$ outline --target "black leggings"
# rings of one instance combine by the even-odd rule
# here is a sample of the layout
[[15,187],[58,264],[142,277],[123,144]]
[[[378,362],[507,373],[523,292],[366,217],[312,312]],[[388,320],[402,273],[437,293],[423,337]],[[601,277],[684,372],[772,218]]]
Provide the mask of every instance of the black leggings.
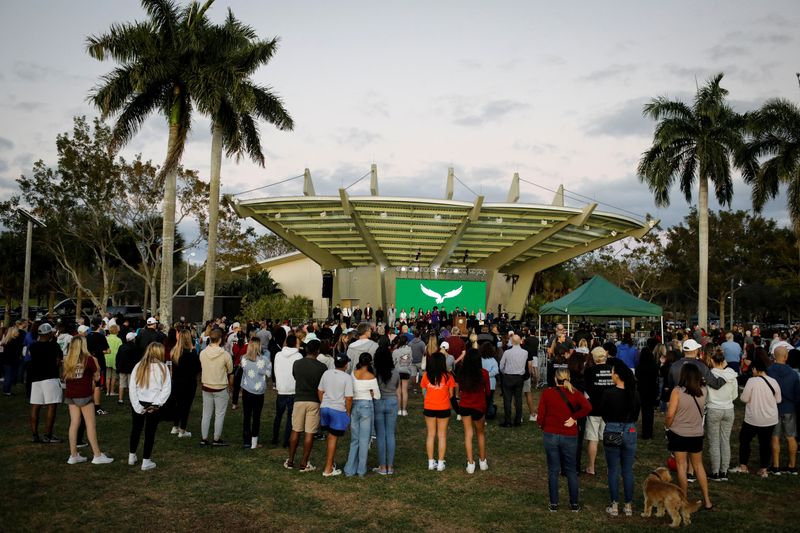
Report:
[[178,426],[181,430],[186,430],[188,422],[188,419],[192,404],[196,394],[197,383],[192,383],[190,384],[180,385],[175,391],[175,406],[174,426]]
[[143,453],[143,459],[150,459],[154,443],[157,426],[159,422],[160,413],[151,413],[139,414],[132,410],[132,428],[130,437],[129,452],[135,454],[138,446],[142,430],[144,428],[145,435]]
[[260,430],[261,415],[264,402],[264,395],[252,394],[245,390],[242,390],[243,400],[243,440],[244,444],[249,445],[252,437],[258,437]]
[[240,391],[241,385],[241,381],[243,373],[243,370],[241,366],[236,366],[234,372],[234,379],[233,390],[232,405],[238,405]]
[[739,463],[742,465],[747,465],[749,461],[751,450],[751,442],[753,437],[757,436],[759,444],[759,464],[760,468],[766,468],[769,466],[771,453],[771,438],[774,426],[770,426],[760,427],[751,425],[747,422],[743,422],[739,436]]

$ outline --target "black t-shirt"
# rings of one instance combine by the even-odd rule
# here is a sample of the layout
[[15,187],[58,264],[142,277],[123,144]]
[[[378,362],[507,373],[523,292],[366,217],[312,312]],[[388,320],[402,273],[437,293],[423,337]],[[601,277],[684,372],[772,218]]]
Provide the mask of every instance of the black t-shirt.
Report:
[[96,332],[92,332],[87,335],[87,349],[98,361],[102,370],[106,367],[105,360],[105,350],[110,349],[106,338],[102,333]]
[[173,360],[173,375],[172,380],[175,385],[184,386],[196,384],[197,380],[197,376],[201,371],[201,367],[198,352],[194,349],[184,349],[182,352],[177,364]]
[[293,366],[293,374],[296,383],[295,388],[295,402],[302,402],[302,401],[319,403],[318,388],[320,382],[323,374],[327,371],[327,366],[321,362],[308,357],[305,357],[296,361]]
[[31,360],[28,369],[30,383],[50,379],[59,378],[58,364],[63,355],[61,350],[55,341],[46,342],[36,341],[29,348]]
[[593,408],[589,416],[600,416],[599,407],[605,392],[615,387],[614,383],[611,377],[611,366],[605,363],[596,365],[587,369],[584,374],[584,378],[586,391],[589,396],[589,400]]
[[599,407],[599,413],[606,423],[612,422],[635,423],[639,417],[640,403],[638,393],[634,392],[634,400],[632,406],[629,397],[628,391],[615,387],[608,389],[603,392]]

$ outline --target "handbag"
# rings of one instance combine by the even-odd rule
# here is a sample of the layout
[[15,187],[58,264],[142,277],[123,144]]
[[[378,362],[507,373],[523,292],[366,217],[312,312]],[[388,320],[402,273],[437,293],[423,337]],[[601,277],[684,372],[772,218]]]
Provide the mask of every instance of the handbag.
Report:
[[623,443],[623,436],[622,432],[603,432],[603,445],[606,447],[621,447]]

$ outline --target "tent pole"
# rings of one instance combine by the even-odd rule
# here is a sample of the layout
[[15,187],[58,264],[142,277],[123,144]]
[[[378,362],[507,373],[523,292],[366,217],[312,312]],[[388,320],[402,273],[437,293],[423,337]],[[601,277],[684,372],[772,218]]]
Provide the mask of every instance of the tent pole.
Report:
[[622,317],[620,323],[621,321],[621,331],[623,336],[624,336],[625,330],[624,321],[624,317]]
[[570,334],[570,316],[568,313],[567,318],[568,316],[567,331],[567,335],[569,338]]
[[664,338],[665,340],[664,333],[664,325],[663,316],[662,314],[660,318],[661,332],[661,342],[664,343]]
[[538,333],[539,341],[540,345],[542,341],[542,332],[541,334],[542,328],[542,321],[541,314],[539,314],[538,321]]

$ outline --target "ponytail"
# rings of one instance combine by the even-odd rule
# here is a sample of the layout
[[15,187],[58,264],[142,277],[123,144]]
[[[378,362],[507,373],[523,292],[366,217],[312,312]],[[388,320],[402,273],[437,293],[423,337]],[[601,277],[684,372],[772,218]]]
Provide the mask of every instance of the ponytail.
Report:
[[570,380],[570,373],[568,369],[560,368],[555,373],[556,384],[565,387],[570,394],[576,392]]

